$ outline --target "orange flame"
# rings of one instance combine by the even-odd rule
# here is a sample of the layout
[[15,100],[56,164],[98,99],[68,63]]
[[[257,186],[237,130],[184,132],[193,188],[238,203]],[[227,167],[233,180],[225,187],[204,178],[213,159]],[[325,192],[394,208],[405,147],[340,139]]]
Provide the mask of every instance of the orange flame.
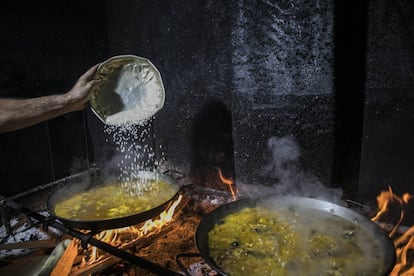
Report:
[[[392,276],[402,275],[407,276],[414,275],[414,263],[410,264],[407,258],[408,252],[414,250],[414,226],[413,226],[407,230],[399,237],[394,240],[394,244],[397,260],[397,262],[390,274]],[[405,193],[400,197],[394,194],[390,186],[387,191],[382,191],[377,198],[378,210],[377,215],[370,220],[377,222],[383,214],[385,214],[389,209],[389,204],[395,201],[401,206],[400,217],[397,223],[388,235],[391,237],[393,237],[400,225],[404,217],[404,205],[409,203],[409,200],[413,197],[409,193]]]
[[[382,191],[379,196],[377,196],[378,211],[377,213],[371,220],[375,222],[379,220],[383,214],[385,214],[388,210],[389,212],[389,205],[395,201],[402,207],[404,204],[408,203],[408,199],[410,198],[410,195],[406,194],[404,194],[402,198],[394,194],[391,187],[388,187],[388,191]],[[400,216],[399,221],[395,224],[394,228],[390,231],[389,236],[393,237],[401,223],[404,217],[404,210],[401,208]]]
[[406,204],[408,204],[408,202],[411,198],[412,196],[408,193],[404,193],[402,197],[403,202]]
[[[414,250],[414,237],[410,236],[408,241],[404,246],[400,248],[396,248],[396,252],[397,260],[399,260],[395,266],[389,276],[405,275],[407,276],[414,275],[414,268],[413,264],[410,265],[407,259],[408,251],[410,250]],[[401,272],[405,267],[409,267],[405,271]]]
[[[178,195],[180,196],[175,200],[171,206],[162,212],[157,219],[152,220],[152,219],[147,220],[141,227],[137,226],[130,226],[122,228],[105,230],[94,236],[94,238],[98,239],[111,245],[117,247],[122,247],[126,245],[134,242],[140,238],[151,233],[156,233],[162,229],[162,227],[172,221],[176,207],[178,206],[182,199],[182,195]],[[97,248],[93,246],[88,246],[89,253],[89,257],[87,261],[86,258],[82,258],[80,267],[85,267],[89,265],[99,261],[105,258],[105,252],[101,252]]]
[[388,191],[382,191],[378,197],[377,195],[377,202],[379,211],[377,212],[376,216],[371,219],[373,221],[378,221],[381,216],[388,211],[388,208],[389,204],[393,202],[393,200],[397,200],[402,206],[402,201],[399,197],[394,194],[391,188],[392,187],[388,187]]
[[154,220],[147,220],[145,223],[139,230],[145,235],[149,232],[156,228],[159,229],[164,225],[168,223],[172,220],[173,215],[176,208],[181,201],[183,195],[179,195],[178,199],[171,205],[171,207],[161,213],[159,219]]
[[232,195],[233,200],[235,200],[237,199],[236,192],[234,186],[234,182],[233,180],[224,178],[224,177],[220,168],[218,168],[219,175],[220,179],[224,184],[228,185],[229,188]]

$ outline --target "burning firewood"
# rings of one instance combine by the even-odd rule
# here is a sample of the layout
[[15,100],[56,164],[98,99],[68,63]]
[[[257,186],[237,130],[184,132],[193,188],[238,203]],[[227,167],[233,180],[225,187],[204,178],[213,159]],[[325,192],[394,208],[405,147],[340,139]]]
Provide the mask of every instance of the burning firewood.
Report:
[[61,258],[59,260],[55,267],[52,271],[50,275],[52,276],[56,276],[69,275],[70,272],[74,261],[76,257],[78,254],[78,242],[74,239],[73,239],[68,246],[65,251]]

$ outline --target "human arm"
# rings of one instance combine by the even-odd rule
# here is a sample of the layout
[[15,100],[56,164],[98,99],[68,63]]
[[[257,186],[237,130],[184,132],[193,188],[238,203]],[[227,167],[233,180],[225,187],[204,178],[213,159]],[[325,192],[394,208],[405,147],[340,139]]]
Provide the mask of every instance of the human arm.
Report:
[[91,88],[96,84],[97,80],[93,80],[93,77],[98,65],[94,65],[81,76],[70,90],[65,94],[46,96],[28,99],[0,99],[0,133],[12,131],[20,129],[48,120],[67,113],[84,109],[91,96],[92,90]]

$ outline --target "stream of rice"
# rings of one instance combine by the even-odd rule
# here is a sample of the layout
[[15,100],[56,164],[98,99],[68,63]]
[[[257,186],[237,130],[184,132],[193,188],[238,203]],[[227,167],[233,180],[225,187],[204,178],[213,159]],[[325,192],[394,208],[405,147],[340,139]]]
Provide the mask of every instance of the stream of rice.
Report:
[[[111,136],[112,140],[115,144],[117,154],[115,162],[118,169],[118,179],[121,186],[124,191],[126,196],[140,196],[145,192],[150,190],[154,181],[154,176],[151,172],[155,171],[157,163],[161,160],[156,160],[156,156],[154,146],[155,135],[153,134],[152,125],[153,118],[138,124],[126,124],[122,126],[116,126],[107,124],[104,128],[105,133]],[[161,145],[159,149],[163,149]]]

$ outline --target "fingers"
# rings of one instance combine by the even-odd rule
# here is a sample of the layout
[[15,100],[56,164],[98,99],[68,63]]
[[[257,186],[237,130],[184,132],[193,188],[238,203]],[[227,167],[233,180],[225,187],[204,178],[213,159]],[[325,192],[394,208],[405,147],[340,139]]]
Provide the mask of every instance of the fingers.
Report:
[[101,81],[97,79],[93,79],[91,80],[86,82],[85,84],[85,88],[88,90],[100,82]]
[[86,82],[92,80],[93,77],[99,65],[99,64],[100,63],[96,64],[88,69],[79,79],[80,80]]

